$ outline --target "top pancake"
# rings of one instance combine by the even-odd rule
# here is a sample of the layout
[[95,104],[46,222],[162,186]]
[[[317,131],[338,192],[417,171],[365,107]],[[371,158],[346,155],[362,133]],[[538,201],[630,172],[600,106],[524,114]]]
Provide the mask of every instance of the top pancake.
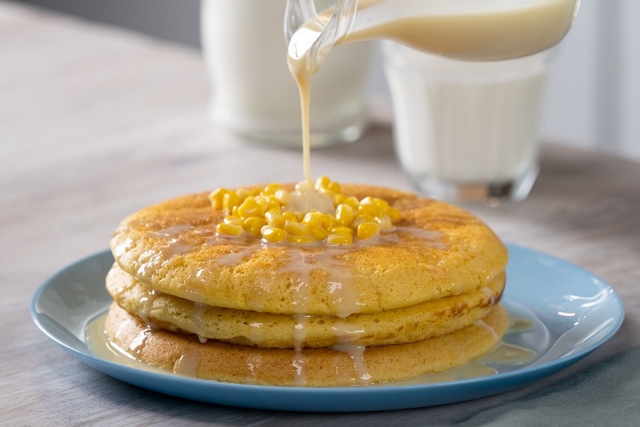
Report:
[[369,241],[341,247],[302,247],[297,245],[265,244],[258,239],[216,238],[216,226],[224,217],[224,212],[211,209],[207,193],[187,196],[167,201],[144,209],[126,218],[113,235],[111,242],[112,253],[122,269],[153,289],[193,301],[219,307],[283,314],[337,315],[342,317],[356,312],[371,314],[410,306],[483,287],[506,267],[507,251],[497,236],[480,220],[466,211],[445,203],[390,189],[359,185],[342,185],[342,193],[360,198],[368,196],[384,199],[401,212],[402,219],[390,235],[382,236],[377,242]]

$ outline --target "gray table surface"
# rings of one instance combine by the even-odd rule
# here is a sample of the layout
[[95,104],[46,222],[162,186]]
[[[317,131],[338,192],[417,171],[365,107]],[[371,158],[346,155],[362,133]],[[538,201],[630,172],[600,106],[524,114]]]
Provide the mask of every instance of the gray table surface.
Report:
[[[27,307],[34,290],[47,276],[78,259],[106,248],[112,231],[126,214],[169,197],[213,188],[274,181],[296,181],[302,178],[300,151],[275,149],[245,142],[211,125],[206,114],[209,89],[199,52],[122,31],[31,9],[0,1],[0,301],[0,425],[173,425],[397,425],[456,424],[483,410],[526,396],[626,349],[640,345],[640,164],[596,153],[545,143],[542,152],[542,172],[528,200],[494,209],[480,206],[470,207],[505,240],[547,252],[584,267],[608,281],[625,300],[626,320],[616,336],[580,363],[548,379],[509,393],[464,403],[431,408],[363,414],[305,414],[242,409],[205,404],[162,395],[122,383],[89,368],[60,349],[34,326]],[[363,139],[352,144],[314,151],[312,156],[314,175],[325,174],[341,182],[361,182],[407,189],[412,188],[395,161],[390,124],[382,122],[375,124]]]

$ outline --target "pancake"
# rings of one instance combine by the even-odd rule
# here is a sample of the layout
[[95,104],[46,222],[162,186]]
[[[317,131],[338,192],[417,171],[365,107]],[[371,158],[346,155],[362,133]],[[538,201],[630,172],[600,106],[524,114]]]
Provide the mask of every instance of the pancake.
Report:
[[359,346],[345,346],[338,349],[303,349],[301,353],[291,349],[270,349],[237,345],[211,340],[201,344],[195,335],[184,334],[149,328],[144,321],[129,314],[114,303],[106,319],[105,328],[110,339],[121,348],[126,349],[142,361],[157,367],[199,378],[237,383],[291,386],[295,385],[318,386],[352,385],[366,383],[381,383],[413,378],[429,372],[435,373],[464,364],[487,353],[499,343],[508,325],[507,312],[499,305],[495,306],[483,320],[449,334],[412,343],[372,347],[363,348]]
[[342,193],[360,198],[367,196],[382,198],[402,213],[402,219],[391,233],[383,235],[376,241],[336,248],[298,247],[263,243],[257,239],[221,238],[215,235],[216,226],[225,217],[222,211],[212,209],[206,193],[177,198],[142,210],[126,218],[116,231],[111,241],[112,251],[120,267],[146,286],[156,291],[215,307],[281,314],[298,314],[343,317],[353,313],[374,314],[407,307],[483,288],[505,269],[508,252],[497,236],[479,219],[461,209],[444,203],[389,189],[357,185],[342,185]]
[[[348,343],[367,346],[375,346],[413,342],[449,333],[467,326],[484,317],[494,305],[500,300],[505,282],[505,274],[501,273],[483,289],[403,308],[375,314],[355,314],[342,318],[331,316],[302,316],[275,314],[207,306],[181,298],[152,291],[114,264],[106,279],[107,289],[118,305],[133,315],[163,329],[196,334],[203,338],[214,339],[237,344],[276,348],[292,348],[296,346],[311,348],[329,347],[334,345]],[[300,331],[295,325],[301,325],[304,337],[300,337]]]

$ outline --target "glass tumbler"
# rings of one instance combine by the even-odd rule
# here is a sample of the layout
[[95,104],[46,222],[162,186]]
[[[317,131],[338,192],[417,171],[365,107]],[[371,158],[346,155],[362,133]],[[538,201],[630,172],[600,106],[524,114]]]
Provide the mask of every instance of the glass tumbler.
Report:
[[[287,67],[287,44],[283,32],[286,0],[201,0],[201,34],[203,53],[212,88],[210,115],[215,123],[236,133],[254,140],[279,145],[302,146],[300,101],[298,89]],[[372,48],[370,42],[337,47],[327,60],[322,72],[312,78],[311,115],[312,147],[352,141],[358,138],[368,125],[367,101],[367,78]],[[333,0],[320,0],[319,6],[333,5]]]
[[429,196],[453,202],[482,201],[493,205],[503,200],[522,201],[528,194],[538,173],[539,129],[545,89],[552,51],[545,51],[531,56],[510,60],[487,62],[460,61],[423,53],[386,40],[383,47],[385,71],[391,92],[394,115],[394,133],[396,152],[402,166],[422,193]]

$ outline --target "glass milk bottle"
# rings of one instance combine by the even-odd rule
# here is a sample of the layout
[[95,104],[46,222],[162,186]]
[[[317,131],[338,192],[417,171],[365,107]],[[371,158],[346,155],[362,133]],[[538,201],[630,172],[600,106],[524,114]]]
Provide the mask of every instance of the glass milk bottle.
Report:
[[[283,35],[283,19],[287,0],[202,0],[201,11],[203,52],[212,87],[210,115],[217,124],[245,137],[279,145],[301,146],[300,98],[296,85],[287,67],[287,43]],[[371,45],[359,43],[334,49],[322,72],[312,82],[314,94],[311,110],[312,147],[356,140],[367,126],[366,81],[371,52]],[[325,0],[325,7],[334,2]]]

